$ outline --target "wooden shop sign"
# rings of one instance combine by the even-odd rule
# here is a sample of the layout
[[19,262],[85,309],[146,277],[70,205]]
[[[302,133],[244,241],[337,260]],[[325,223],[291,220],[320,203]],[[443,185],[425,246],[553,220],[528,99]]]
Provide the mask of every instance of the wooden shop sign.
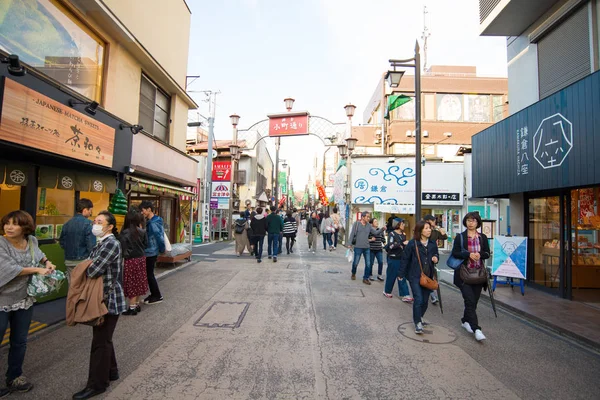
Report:
[[112,168],[115,133],[114,129],[88,116],[16,82],[5,77],[2,111],[0,122],[0,140],[11,142],[71,158]]

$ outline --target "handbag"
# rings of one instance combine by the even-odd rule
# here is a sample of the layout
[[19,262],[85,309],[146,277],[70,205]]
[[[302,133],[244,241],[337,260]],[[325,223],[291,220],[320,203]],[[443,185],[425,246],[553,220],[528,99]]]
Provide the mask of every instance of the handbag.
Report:
[[[454,270],[458,270],[461,266],[465,261],[465,260],[457,258],[451,255],[450,256],[446,263],[448,267]],[[461,243],[461,249],[463,246],[462,234],[457,235],[459,236]]]
[[471,268],[466,265],[462,264],[459,271],[459,275],[463,283],[470,285],[477,285],[486,283],[488,278],[487,276],[487,272],[482,260],[482,266],[475,268]]
[[483,266],[476,268],[470,268],[465,265],[460,266],[459,274],[461,279],[465,284],[472,285],[484,284],[487,280],[487,269]]
[[420,282],[419,280],[420,286],[433,291],[438,289],[439,285],[437,281],[433,279],[428,277],[423,271],[419,253],[418,249],[418,245],[415,240],[415,250],[417,255],[418,261],[421,271]]
[[[30,277],[27,288],[27,292],[28,296],[37,297],[43,297],[55,292],[59,291],[65,278],[63,271],[54,270],[51,274],[46,275],[34,274]],[[32,266],[36,267],[33,245],[31,240],[29,240],[29,247],[32,260]]]

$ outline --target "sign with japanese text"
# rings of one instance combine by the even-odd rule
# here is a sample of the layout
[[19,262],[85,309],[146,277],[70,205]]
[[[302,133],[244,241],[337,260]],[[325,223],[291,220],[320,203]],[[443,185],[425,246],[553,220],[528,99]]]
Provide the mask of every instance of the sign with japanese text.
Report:
[[212,182],[211,198],[222,198],[226,197],[226,198],[230,197],[231,193],[230,189],[231,185],[230,182]]
[[279,177],[278,182],[279,180],[280,193],[285,194],[287,194],[287,172],[285,171],[279,171]]
[[496,236],[493,242],[493,252],[492,275],[497,276],[509,277],[521,279],[526,279],[527,265],[527,237],[511,236],[513,237],[500,236]]
[[[414,209],[415,195],[415,180],[414,163],[404,163],[392,164],[388,163],[368,164],[357,164],[352,166],[352,203],[357,204],[365,204],[384,205],[387,207],[376,207],[375,211],[396,212],[409,211]],[[463,163],[427,163],[422,169],[422,205],[436,205],[463,206]]]
[[104,124],[45,96],[10,79],[5,78],[1,120],[0,121],[0,140],[11,142],[79,160],[112,168],[115,136],[115,130]]
[[206,203],[203,203],[202,208],[202,237],[204,241],[209,240],[210,238],[210,204]]
[[213,161],[212,166],[212,181],[231,181],[231,161]]
[[283,136],[306,135],[309,133],[309,117],[308,112],[304,114],[295,114],[285,115],[269,116],[269,136]]

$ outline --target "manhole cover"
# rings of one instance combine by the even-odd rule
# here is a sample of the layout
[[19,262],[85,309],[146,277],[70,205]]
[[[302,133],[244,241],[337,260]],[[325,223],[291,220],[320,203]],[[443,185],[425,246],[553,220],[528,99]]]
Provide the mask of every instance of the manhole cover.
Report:
[[331,274],[339,274],[343,273],[341,271],[331,270],[326,270],[323,272]]
[[438,325],[430,324],[424,327],[423,335],[414,333],[415,327],[413,322],[408,322],[398,326],[398,332],[407,338],[424,343],[435,344],[445,344],[454,342],[457,338],[456,334],[450,330],[444,327]]
[[250,303],[244,302],[222,302],[218,301],[213,303],[201,316],[194,324],[194,326],[212,328],[230,328],[234,329],[240,326],[248,310]]

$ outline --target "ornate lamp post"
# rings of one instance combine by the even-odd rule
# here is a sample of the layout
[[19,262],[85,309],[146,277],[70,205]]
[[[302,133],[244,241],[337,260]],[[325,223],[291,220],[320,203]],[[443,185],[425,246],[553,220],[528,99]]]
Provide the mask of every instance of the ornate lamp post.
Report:
[[415,68],[415,129],[414,136],[416,137],[415,150],[415,220],[418,221],[421,219],[421,157],[422,152],[421,145],[421,74],[420,51],[418,40],[415,45],[415,54],[413,58],[402,60],[389,60],[390,66],[394,69],[387,72],[385,79],[392,88],[397,88],[405,71],[397,71],[396,68],[398,67]]
[[[278,136],[275,144],[276,148],[275,172],[275,178],[274,191],[275,205],[277,205],[279,200],[278,197],[279,193],[278,188],[279,161],[280,139]],[[295,100],[296,99],[290,98],[285,98],[284,100],[285,106],[288,112],[292,110]]]

